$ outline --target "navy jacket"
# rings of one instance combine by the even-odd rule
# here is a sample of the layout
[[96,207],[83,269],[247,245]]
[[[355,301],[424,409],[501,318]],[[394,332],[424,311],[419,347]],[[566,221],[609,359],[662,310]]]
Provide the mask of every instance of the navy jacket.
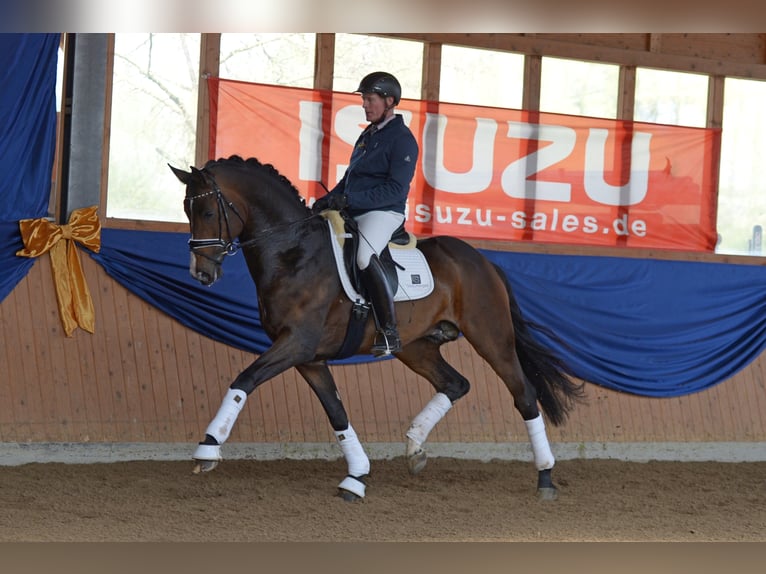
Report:
[[347,212],[352,217],[374,210],[395,211],[404,214],[411,181],[414,175],[419,151],[417,142],[411,131],[404,123],[401,115],[396,114],[381,130],[372,130],[372,125],[368,126],[359,137],[350,158],[349,165],[342,178],[330,193],[335,194],[345,193],[348,201]]

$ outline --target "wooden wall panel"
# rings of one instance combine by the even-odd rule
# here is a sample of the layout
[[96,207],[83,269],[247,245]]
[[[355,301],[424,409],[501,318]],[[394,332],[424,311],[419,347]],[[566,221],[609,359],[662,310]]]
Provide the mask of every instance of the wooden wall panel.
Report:
[[[87,256],[81,257],[96,310],[96,333],[92,335],[78,329],[71,338],[65,337],[60,324],[48,257],[44,255],[0,306],[0,372],[5,373],[0,390],[0,442],[139,442],[158,443],[199,441],[231,380],[256,356],[210,340],[186,328],[124,289]],[[766,442],[766,355],[762,357],[731,379],[709,390],[680,398],[657,399],[631,396],[587,384],[587,404],[577,407],[565,427],[548,427],[551,441],[573,443],[630,442]],[[372,364],[331,367],[351,421],[365,442],[402,442],[411,419],[433,395],[428,383],[395,360]],[[433,442],[527,442],[524,426],[504,385],[463,339],[443,346],[445,358],[472,383],[471,393],[458,402],[429,438]],[[269,443],[334,442],[332,431],[316,398],[294,369],[261,386],[250,398],[231,436],[231,441]]]

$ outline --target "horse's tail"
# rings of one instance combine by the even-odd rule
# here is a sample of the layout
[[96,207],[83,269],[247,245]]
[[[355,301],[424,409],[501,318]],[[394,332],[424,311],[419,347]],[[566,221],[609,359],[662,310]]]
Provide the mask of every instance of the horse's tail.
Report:
[[575,383],[572,379],[572,373],[564,361],[549,348],[532,336],[531,329],[536,330],[555,340],[560,340],[549,328],[524,319],[506,275],[500,267],[493,265],[505,284],[509,299],[513,325],[515,333],[515,348],[524,372],[536,391],[539,402],[548,420],[554,425],[560,425],[564,423],[570,410],[584,397],[584,383]]

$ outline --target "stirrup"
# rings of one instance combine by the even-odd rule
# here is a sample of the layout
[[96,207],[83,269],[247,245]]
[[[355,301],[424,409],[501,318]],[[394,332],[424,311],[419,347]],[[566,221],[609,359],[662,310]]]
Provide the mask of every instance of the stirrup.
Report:
[[370,350],[372,355],[376,357],[387,356],[398,352],[402,350],[400,338],[396,329],[378,330],[377,332],[375,340]]

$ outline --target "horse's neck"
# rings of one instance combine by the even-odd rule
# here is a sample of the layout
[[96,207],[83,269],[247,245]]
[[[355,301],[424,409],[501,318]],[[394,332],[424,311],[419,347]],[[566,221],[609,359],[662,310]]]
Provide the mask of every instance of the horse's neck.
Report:
[[289,240],[293,228],[299,226],[300,222],[310,217],[310,211],[288,193],[276,193],[269,195],[268,190],[245,198],[248,206],[248,214],[243,231],[240,235],[240,241],[259,241],[263,238],[267,242],[270,237],[275,241]]
[[[257,229],[249,236],[255,240],[249,248],[244,249],[244,255],[251,276],[255,284],[263,317],[269,317],[269,325],[276,329],[282,317],[289,315],[287,306],[293,305],[298,297],[333,276],[333,256],[325,219],[311,216],[309,209],[296,210],[285,210],[289,215],[280,211],[279,216],[263,217],[263,227]],[[326,269],[326,273],[317,274],[317,268]],[[247,243],[246,235],[242,235],[239,241]]]

